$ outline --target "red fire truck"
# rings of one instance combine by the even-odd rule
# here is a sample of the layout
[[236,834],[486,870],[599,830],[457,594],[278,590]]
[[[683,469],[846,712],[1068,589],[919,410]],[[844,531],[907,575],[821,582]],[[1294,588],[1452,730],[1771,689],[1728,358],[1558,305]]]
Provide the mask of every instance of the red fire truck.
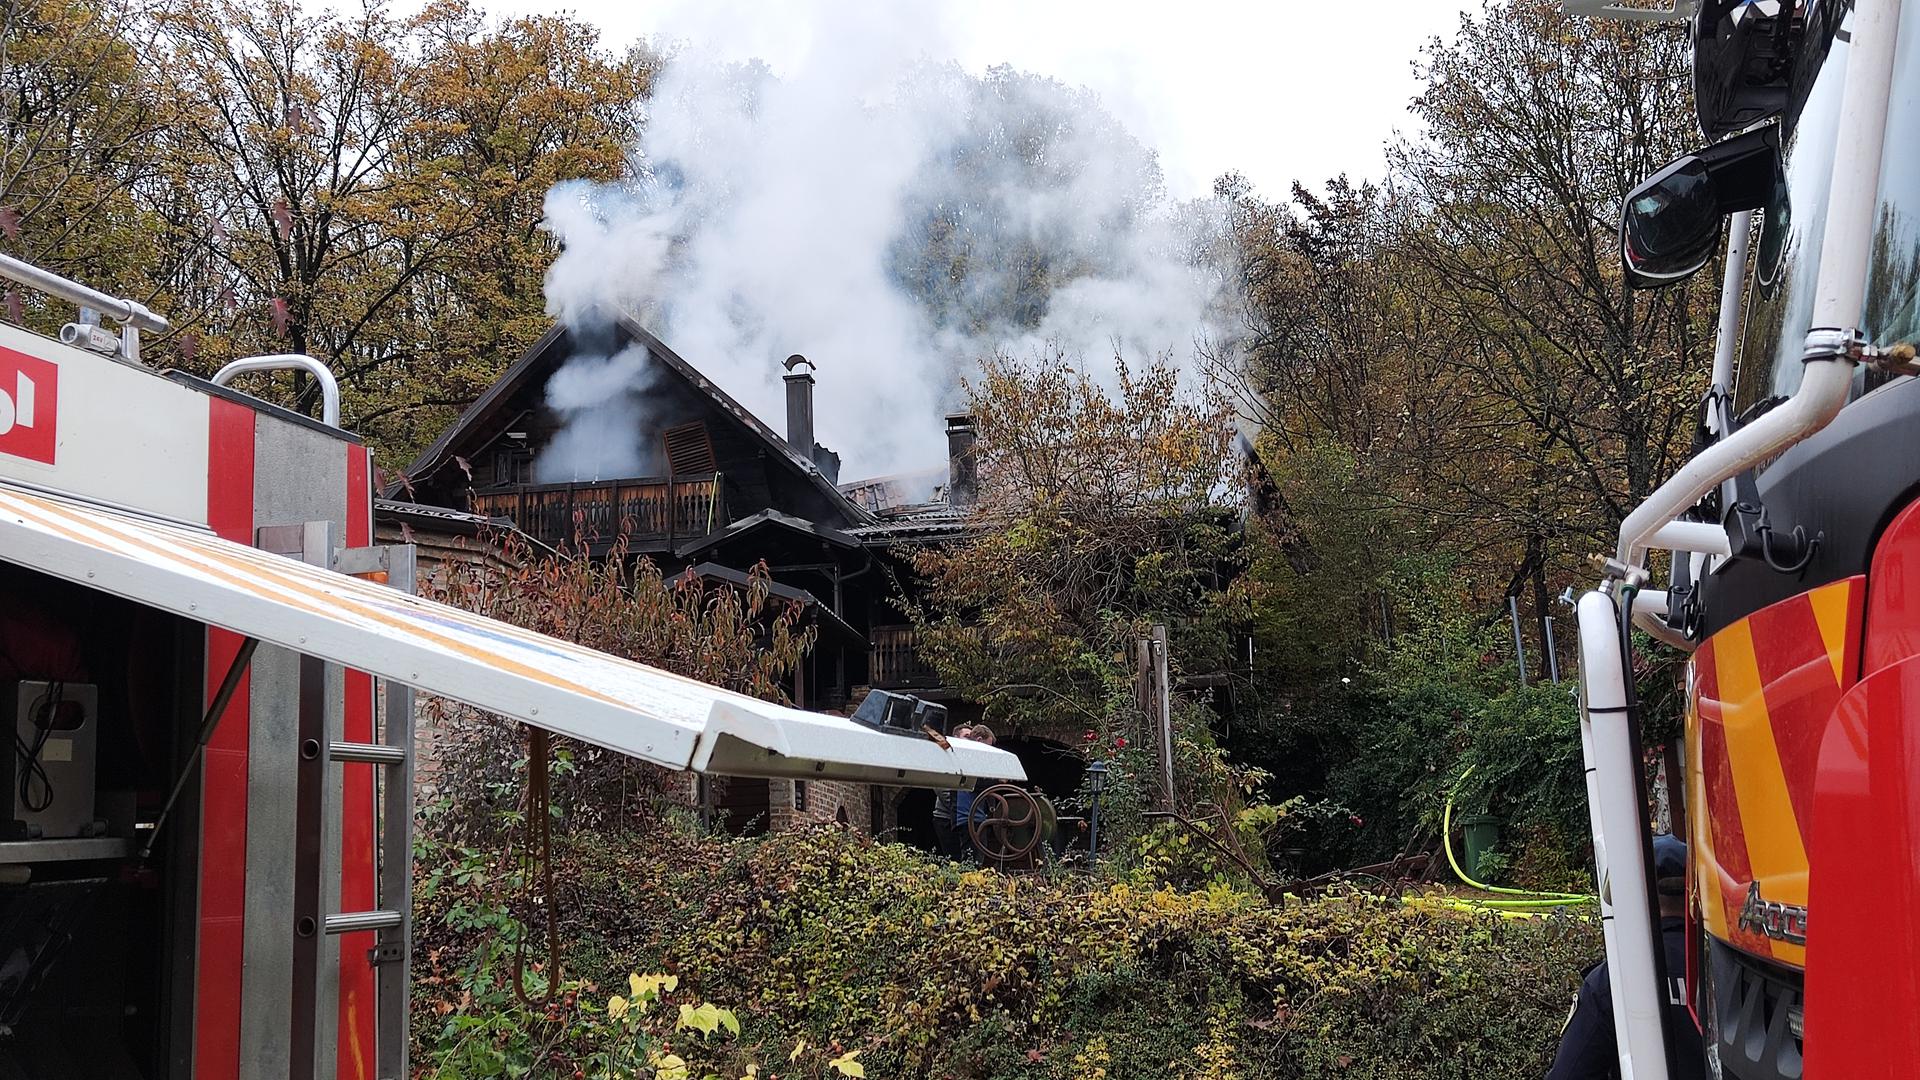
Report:
[[[338,425],[337,394],[323,364],[303,356],[242,360],[208,381],[143,365],[139,336],[168,326],[147,309],[0,255],[0,274],[82,310],[57,341],[0,324],[0,717],[14,737],[0,796],[0,1077],[174,1080],[405,1078],[414,691],[436,694],[680,771],[943,787],[1025,777],[1013,755],[961,739],[948,743],[762,702],[413,597],[413,549],[373,546],[369,449]],[[278,408],[224,386],[237,373],[288,367],[306,371],[324,391],[320,420]]]
[[1694,46],[1694,95],[1706,146],[1654,174],[1624,200],[1620,233],[1629,283],[1653,288],[1697,273],[1725,244],[1719,336],[1695,455],[1625,520],[1601,585],[1580,599],[1583,731],[1623,1076],[1664,1079],[1687,1040],[1661,1030],[1662,979],[1632,684],[1633,627],[1690,653],[1684,763],[1690,870],[1686,987],[1711,1075],[1745,1080],[1894,1078],[1920,1075],[1920,503],[1920,366],[1920,141],[1920,4],[1892,0],[1714,0],[1625,3],[1567,0],[1569,10],[1612,17],[1687,19]]

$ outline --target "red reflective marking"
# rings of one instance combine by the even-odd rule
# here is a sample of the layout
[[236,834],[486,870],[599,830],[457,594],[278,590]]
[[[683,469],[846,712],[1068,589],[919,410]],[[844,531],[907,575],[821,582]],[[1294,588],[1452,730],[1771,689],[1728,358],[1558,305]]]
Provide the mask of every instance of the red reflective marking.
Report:
[[[243,680],[206,751],[202,773],[199,896],[199,936],[195,990],[194,1077],[198,1080],[237,1080],[240,1074],[239,1045],[244,945],[249,727],[249,683]],[[255,414],[244,406],[210,397],[208,516],[210,527],[222,538],[251,546],[253,542]],[[207,643],[207,690],[209,697],[225,674],[242,640],[238,634],[209,628]]]
[[1729,936],[1737,936],[1741,892],[1753,878],[1729,760],[1717,684],[1714,642],[1705,642],[1695,653],[1698,722],[1700,735],[1700,761],[1707,804],[1705,816],[1711,840],[1716,879],[1712,886],[1724,913]]
[[0,452],[49,465],[57,464],[58,366],[46,360],[8,348],[0,348]]
[[1864,676],[1920,653],[1920,501],[1899,512],[1875,546],[1868,577],[1864,638],[1860,669]]
[[1805,593],[1765,607],[1748,618],[1767,714],[1783,776],[1803,845],[1809,841],[1813,781],[1823,731],[1842,690],[1835,682],[1832,661]]
[[[375,1031],[375,976],[366,956],[376,943],[376,933],[368,932],[340,936],[340,964],[337,1071],[340,1080],[372,1080]],[[341,911],[371,910],[375,905],[374,795],[372,765],[343,765]],[[346,542],[348,547],[365,547],[371,543],[371,494],[368,452],[364,446],[347,445]],[[373,742],[373,679],[364,672],[346,671],[344,729],[347,741]]]
[[1920,965],[1920,926],[1909,915],[1920,907],[1920,734],[1911,718],[1920,715],[1920,661],[1918,657],[1883,667],[1856,685],[1840,702],[1822,745],[1816,782],[1810,881],[1806,989],[1805,1076],[1822,1080],[1890,1080],[1911,1075],[1914,1062],[1920,1061],[1920,980],[1911,976]]

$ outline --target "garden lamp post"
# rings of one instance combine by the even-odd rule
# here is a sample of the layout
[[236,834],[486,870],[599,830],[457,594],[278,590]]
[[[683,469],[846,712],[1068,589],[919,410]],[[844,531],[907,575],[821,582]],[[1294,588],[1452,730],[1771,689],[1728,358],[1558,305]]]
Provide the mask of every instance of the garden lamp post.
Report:
[[1089,858],[1090,862],[1097,857],[1098,832],[1100,801],[1108,770],[1107,762],[1102,761],[1093,761],[1087,767],[1087,780],[1091,796],[1089,849]]

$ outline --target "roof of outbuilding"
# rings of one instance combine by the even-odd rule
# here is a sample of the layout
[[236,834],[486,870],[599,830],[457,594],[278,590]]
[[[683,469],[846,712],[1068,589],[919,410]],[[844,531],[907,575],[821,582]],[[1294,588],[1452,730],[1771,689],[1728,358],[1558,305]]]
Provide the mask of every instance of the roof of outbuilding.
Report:
[[968,510],[952,507],[943,502],[902,509],[889,514],[874,523],[851,527],[845,531],[868,546],[888,546],[904,543],[923,543],[964,538],[980,531],[982,527],[980,520]]

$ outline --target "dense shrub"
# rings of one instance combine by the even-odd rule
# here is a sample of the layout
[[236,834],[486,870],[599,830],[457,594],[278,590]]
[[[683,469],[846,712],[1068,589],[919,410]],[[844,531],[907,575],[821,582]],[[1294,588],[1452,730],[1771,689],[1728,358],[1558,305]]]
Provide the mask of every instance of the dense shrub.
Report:
[[[501,862],[453,849],[422,852],[416,954],[416,1060],[430,1076],[593,1074],[596,1010],[636,972],[675,972],[691,998],[732,1007],[745,1028],[703,1067],[732,1070],[753,1059],[783,1076],[825,1076],[832,1057],[856,1049],[870,1076],[939,1077],[1484,1078],[1540,1075],[1582,963],[1600,949],[1596,931],[1575,920],[1517,921],[1425,909],[1363,895],[1331,896],[1277,910],[1231,888],[1183,892],[1064,874],[1013,877],[963,868],[833,829],[747,841],[707,838],[663,821],[637,833],[572,835],[561,855],[567,977],[581,996],[544,1012],[515,1004],[505,979],[512,940],[499,898],[516,890]],[[687,1039],[689,1060],[707,1041]]]

